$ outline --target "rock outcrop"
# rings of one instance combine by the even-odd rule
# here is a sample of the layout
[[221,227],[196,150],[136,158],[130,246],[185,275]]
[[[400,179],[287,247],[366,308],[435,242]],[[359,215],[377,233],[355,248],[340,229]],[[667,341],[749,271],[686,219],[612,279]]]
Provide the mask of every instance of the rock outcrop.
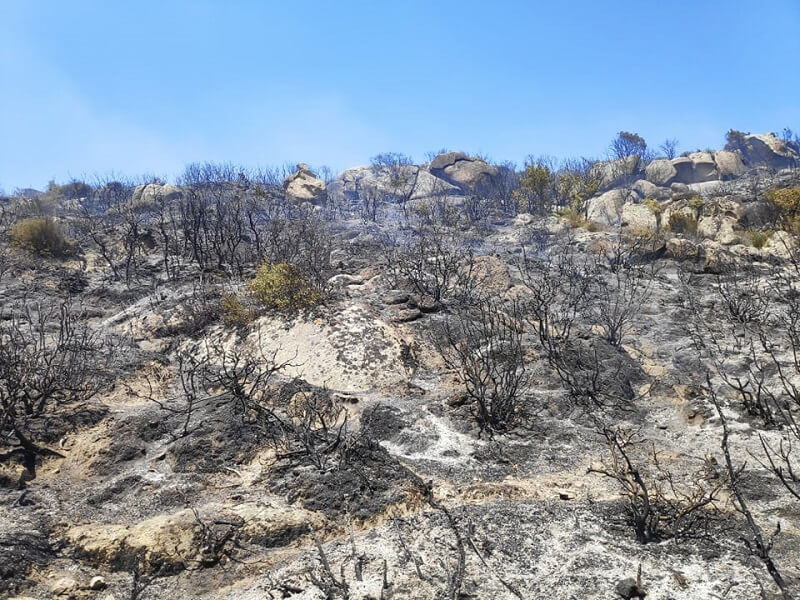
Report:
[[135,187],[131,198],[131,202],[133,206],[154,204],[162,201],[167,202],[171,202],[179,199],[182,195],[181,189],[175,185],[167,184],[151,183]]
[[724,180],[733,179],[742,175],[745,171],[745,167],[741,156],[738,152],[734,152],[727,150],[722,150],[714,153],[714,159],[720,178]]
[[671,160],[667,159],[657,159],[648,164],[645,169],[646,180],[660,187],[668,187],[674,182],[677,175],[677,171]]
[[491,192],[498,176],[498,170],[481,159],[469,156],[460,152],[449,152],[438,155],[429,165],[430,173],[459,188],[468,193],[486,194]]
[[413,202],[441,196],[462,195],[461,189],[417,166],[402,167],[400,181],[387,169],[379,169],[369,166],[361,166],[345,170],[328,186],[327,193],[330,200],[336,204],[361,202],[367,194],[377,193],[381,199],[389,202],[402,200],[404,195],[409,194],[408,200]]
[[592,176],[598,180],[600,190],[607,190],[632,181],[636,179],[641,170],[641,165],[642,161],[638,155],[632,155],[621,159],[597,162],[592,167]]
[[719,174],[712,154],[708,152],[694,152],[685,157],[680,157],[670,161],[677,174],[671,182],[690,184],[719,180]]
[[739,152],[746,166],[764,166],[775,169],[781,169],[791,167],[800,164],[800,150],[794,145],[779,138],[772,133],[760,134],[744,134],[737,132],[730,132],[725,150]]
[[642,179],[635,182],[630,188],[637,193],[640,198],[644,199],[648,198],[660,200],[668,200],[671,196],[671,190],[665,187],[660,187],[644,179]]
[[614,189],[588,200],[587,205],[587,219],[596,223],[607,226],[617,226],[621,224],[623,207],[626,203],[633,199],[633,193],[622,189]]
[[326,201],[326,184],[304,163],[297,164],[297,171],[286,178],[283,184],[287,200],[292,203],[301,204],[306,202],[316,205],[323,205]]
[[656,231],[658,224],[656,214],[647,206],[643,204],[625,203],[622,208],[621,213],[621,225],[629,227],[633,229],[645,229],[651,231]]

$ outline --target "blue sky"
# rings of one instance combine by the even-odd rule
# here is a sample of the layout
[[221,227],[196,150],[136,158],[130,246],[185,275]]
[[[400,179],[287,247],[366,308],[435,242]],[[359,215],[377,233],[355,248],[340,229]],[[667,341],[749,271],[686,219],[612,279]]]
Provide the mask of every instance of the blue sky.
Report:
[[760,132],[800,126],[800,0],[675,0],[663,3],[646,0],[517,1],[283,1],[71,1],[0,0],[0,188],[43,187],[47,181],[114,172],[132,175],[143,172],[172,177],[188,162],[202,160],[231,161],[251,166],[301,161],[340,169],[365,163],[379,151],[401,151],[422,162],[425,152],[445,147],[521,162],[526,155],[595,156],[603,154],[611,138],[621,129],[637,131],[656,147],[667,136],[679,139],[681,150],[721,146],[728,128]]

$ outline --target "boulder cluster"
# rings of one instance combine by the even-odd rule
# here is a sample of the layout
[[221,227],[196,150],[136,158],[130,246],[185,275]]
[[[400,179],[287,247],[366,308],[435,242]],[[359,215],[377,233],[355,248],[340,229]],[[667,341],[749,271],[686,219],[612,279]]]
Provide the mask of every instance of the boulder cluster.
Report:
[[587,201],[586,218],[599,226],[614,227],[624,226],[655,231],[666,229],[676,220],[686,223],[700,236],[727,245],[740,244],[745,230],[767,226],[771,217],[769,208],[763,200],[763,192],[771,186],[781,187],[798,184],[796,166],[800,165],[800,154],[795,146],[782,140],[773,134],[741,134],[733,133],[724,149],[717,151],[697,151],[674,159],[658,158],[641,167],[637,157],[599,163],[594,168],[600,179],[599,193]]
[[416,201],[440,195],[448,196],[469,194],[488,195],[495,187],[498,176],[498,169],[480,158],[472,157],[460,152],[447,152],[439,155],[426,167],[414,165],[400,165],[394,168],[374,165],[353,167],[344,171],[333,181],[327,184],[321,179],[304,163],[298,164],[295,172],[285,179],[284,184],[287,199],[295,204],[309,203],[313,205],[321,205],[327,203],[360,202],[372,194],[377,194],[380,198]]

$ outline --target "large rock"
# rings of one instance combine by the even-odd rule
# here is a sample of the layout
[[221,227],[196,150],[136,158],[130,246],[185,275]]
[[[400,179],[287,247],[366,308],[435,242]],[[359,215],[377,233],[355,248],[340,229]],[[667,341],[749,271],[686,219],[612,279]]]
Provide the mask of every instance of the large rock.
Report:
[[302,163],[297,165],[297,171],[286,178],[283,184],[287,200],[292,203],[301,204],[307,202],[316,205],[321,205],[325,203],[326,199],[326,185],[306,164]]
[[741,156],[738,152],[734,152],[727,150],[722,150],[714,153],[714,160],[718,172],[721,179],[726,180],[738,177],[745,172],[745,167]]
[[652,231],[656,231],[658,224],[655,213],[647,206],[643,204],[637,204],[627,203],[623,205],[621,213],[621,225],[629,227],[633,229],[646,229]]
[[788,143],[771,133],[765,134],[730,134],[726,145],[725,150],[739,152],[746,166],[765,166],[776,169],[781,169],[796,166],[800,161],[800,155],[796,146]]
[[697,152],[684,157],[680,157],[670,161],[676,172],[673,183],[695,184],[696,183],[718,180],[719,176],[712,154],[708,152]]
[[699,219],[697,227],[697,233],[699,236],[718,241],[721,245],[731,245],[739,243],[741,240],[740,235],[736,232],[737,224],[736,217],[717,215],[715,216],[704,216]]
[[671,161],[672,165],[676,172],[676,175],[673,180],[673,183],[681,183],[685,184],[694,183],[694,168],[693,161],[687,157],[679,157]]
[[162,201],[167,202],[171,202],[179,199],[182,195],[181,189],[176,186],[169,184],[162,184],[153,183],[149,184],[141,185],[135,187],[132,195],[131,202],[134,206],[147,205],[151,205],[159,203]]
[[680,261],[698,259],[704,257],[704,251],[702,247],[695,242],[688,239],[675,237],[671,237],[666,240],[665,247],[667,257]]
[[633,199],[633,193],[623,189],[614,189],[588,200],[587,205],[587,216],[588,220],[607,226],[618,226],[622,221],[622,210],[625,203]]
[[693,166],[693,173],[694,181],[686,183],[698,183],[718,180],[719,176],[713,154],[709,152],[697,152],[689,154],[688,158],[692,160]]
[[704,197],[711,197],[724,195],[726,189],[728,184],[718,180],[711,180],[713,181],[708,181],[690,184],[687,186],[694,195]]
[[635,182],[631,187],[642,199],[648,199],[667,200],[671,198],[671,191],[667,188],[658,186],[646,180],[642,179]]
[[687,199],[693,196],[694,194],[687,184],[683,183],[675,182],[670,185],[671,196],[673,200],[678,200]]
[[777,230],[769,238],[763,249],[765,254],[784,260],[798,259],[798,245],[796,237],[789,233],[781,230]]
[[438,155],[430,164],[429,171],[435,176],[467,192],[482,194],[490,193],[494,188],[498,175],[498,170],[481,159],[472,157],[460,152],[449,152]]
[[677,172],[672,162],[667,159],[659,159],[653,161],[646,166],[645,170],[646,176],[646,180],[660,187],[668,187],[674,182]]
[[401,200],[403,195],[410,194],[409,201],[413,202],[427,200],[443,196],[462,195],[461,189],[416,166],[401,167],[399,173],[392,173],[389,168],[377,168],[370,166],[361,166],[345,170],[329,185],[327,190],[329,200],[335,204],[360,203],[370,194],[377,193],[380,198],[386,201],[394,201]]
[[632,155],[624,158],[606,161],[600,161],[591,166],[591,175],[599,181],[599,190],[607,190],[614,187],[628,183],[636,179],[641,172],[641,161],[639,155]]

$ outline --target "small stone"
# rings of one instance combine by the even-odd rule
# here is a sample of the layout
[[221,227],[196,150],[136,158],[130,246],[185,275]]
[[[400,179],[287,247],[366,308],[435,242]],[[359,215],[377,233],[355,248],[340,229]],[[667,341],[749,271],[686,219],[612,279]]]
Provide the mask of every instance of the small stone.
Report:
[[328,283],[335,287],[343,287],[353,285],[359,285],[363,284],[363,279],[358,277],[342,273],[344,274],[338,274],[332,277],[328,281]]
[[440,307],[439,303],[433,298],[428,296],[423,296],[418,300],[417,305],[420,310],[425,313],[430,313],[438,311]]
[[54,596],[67,595],[77,590],[79,586],[77,582],[73,579],[68,577],[64,577],[59,579],[52,585],[51,590]]
[[520,213],[514,218],[513,223],[516,226],[526,226],[532,224],[535,220],[534,216],[529,213]]
[[94,590],[104,590],[107,586],[105,579],[101,576],[94,576],[90,581],[89,585],[89,589]]
[[401,304],[405,303],[409,301],[409,294],[401,291],[392,290],[392,291],[387,292],[383,299],[383,302],[388,305],[394,305]]
[[359,402],[359,398],[355,396],[348,394],[338,393],[334,393],[336,394],[332,394],[332,399],[337,402],[344,404],[356,404]]
[[416,308],[399,309],[393,316],[391,320],[396,323],[401,323],[410,322],[416,320],[422,316],[422,314],[420,310]]
[[641,599],[646,597],[646,592],[638,586],[636,579],[632,578],[626,578],[618,583],[616,586],[616,591],[618,595],[627,600],[637,598]]

